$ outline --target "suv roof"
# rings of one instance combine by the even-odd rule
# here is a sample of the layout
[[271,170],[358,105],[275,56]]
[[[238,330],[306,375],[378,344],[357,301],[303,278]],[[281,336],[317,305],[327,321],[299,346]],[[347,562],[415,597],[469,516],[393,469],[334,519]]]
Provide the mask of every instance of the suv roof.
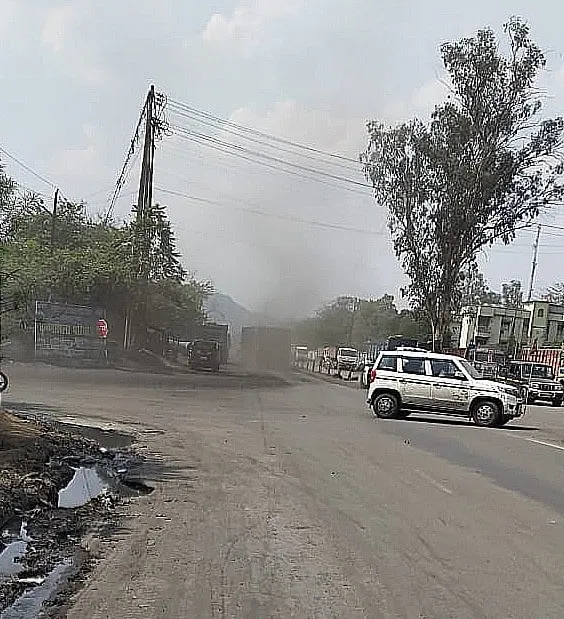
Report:
[[381,351],[378,355],[394,356],[413,357],[420,358],[422,357],[430,359],[459,359],[462,358],[456,355],[438,353],[434,353],[429,351],[423,350],[404,349],[404,350],[398,349],[400,350]]
[[518,365],[531,364],[552,367],[550,364],[542,362],[526,360],[514,360],[509,362],[512,365]]

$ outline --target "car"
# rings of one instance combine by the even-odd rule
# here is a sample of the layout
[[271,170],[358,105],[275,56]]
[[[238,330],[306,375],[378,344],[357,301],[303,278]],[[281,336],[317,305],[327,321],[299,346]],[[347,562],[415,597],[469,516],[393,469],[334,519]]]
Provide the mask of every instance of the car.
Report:
[[502,374],[506,382],[518,388],[522,389],[527,399],[527,403],[532,404],[538,401],[551,403],[553,406],[558,407],[562,406],[564,397],[564,387],[555,377],[554,369],[548,364],[526,361],[512,361],[503,369]]
[[516,387],[484,379],[467,360],[453,355],[411,350],[380,351],[371,371],[367,402],[375,416],[384,419],[402,418],[415,411],[470,418],[479,426],[488,427],[501,426],[525,413],[525,405]]

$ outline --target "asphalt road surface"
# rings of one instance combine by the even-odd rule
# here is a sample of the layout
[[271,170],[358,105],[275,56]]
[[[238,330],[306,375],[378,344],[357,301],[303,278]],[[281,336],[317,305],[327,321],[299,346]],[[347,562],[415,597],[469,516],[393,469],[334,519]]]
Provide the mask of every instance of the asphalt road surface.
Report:
[[3,396],[5,405],[28,406],[57,416],[123,425],[137,434],[140,448],[156,456],[158,465],[148,471],[156,492],[125,507],[124,530],[110,542],[91,543],[101,557],[84,588],[74,597],[68,617],[85,619],[106,618],[304,617],[501,618],[564,617],[564,408],[532,407],[521,421],[497,430],[479,429],[469,423],[417,416],[401,421],[376,420],[368,413],[362,390],[314,378],[295,377],[291,386],[277,387],[257,381],[217,379],[217,386],[201,388],[193,377],[134,375],[104,371],[72,371],[45,367],[17,366],[10,368],[11,390]]

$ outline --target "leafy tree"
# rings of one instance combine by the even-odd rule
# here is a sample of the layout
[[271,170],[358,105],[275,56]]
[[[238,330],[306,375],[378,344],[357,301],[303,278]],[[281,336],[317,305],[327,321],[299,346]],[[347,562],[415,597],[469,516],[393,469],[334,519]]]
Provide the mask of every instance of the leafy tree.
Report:
[[162,207],[155,205],[146,221],[150,246],[146,287],[141,287],[133,250],[137,231],[134,224],[114,225],[88,217],[84,205],[60,200],[52,244],[52,216],[35,195],[18,193],[14,182],[6,183],[11,192],[4,192],[1,205],[4,225],[0,253],[0,278],[3,307],[19,310],[2,316],[2,329],[5,337],[22,325],[32,325],[32,300],[49,299],[68,303],[104,307],[119,331],[127,313],[141,307],[141,293],[146,304],[147,324],[179,334],[190,324],[204,321],[203,299],[211,290],[211,285],[186,274],[180,262],[170,224]]
[[557,282],[547,289],[544,296],[545,299],[552,303],[564,305],[564,282]]
[[460,287],[461,289],[458,296],[460,300],[460,307],[471,305],[492,304],[500,304],[502,300],[501,295],[491,290],[487,284],[483,274],[478,269],[477,264],[473,263],[461,274]]
[[509,52],[504,55],[491,29],[482,29],[473,37],[442,45],[441,55],[450,83],[451,93],[446,102],[436,107],[428,124],[416,119],[389,129],[377,121],[368,122],[369,144],[361,157],[367,177],[372,183],[377,201],[388,208],[390,229],[395,251],[411,283],[403,291],[413,307],[424,312],[431,326],[434,341],[441,345],[453,312],[460,302],[462,273],[474,265],[478,251],[498,241],[508,244],[514,239],[516,229],[530,224],[542,209],[560,202],[564,194],[561,176],[564,169],[560,156],[564,123],[561,118],[539,120],[542,103],[534,82],[545,63],[544,55],[530,37],[528,26],[518,18],[513,18],[504,26]]
[[516,280],[512,280],[508,283],[502,284],[502,295],[503,305],[509,308],[520,308],[523,304],[523,294],[521,281]]
[[376,342],[384,339],[391,335],[401,334],[407,337],[426,338],[427,329],[410,310],[398,311],[392,295],[385,295],[378,299],[365,300],[348,297],[340,297],[320,309],[314,316],[296,325],[294,332],[294,341],[313,347],[331,345],[336,346],[350,343],[359,348],[363,348],[368,341]]

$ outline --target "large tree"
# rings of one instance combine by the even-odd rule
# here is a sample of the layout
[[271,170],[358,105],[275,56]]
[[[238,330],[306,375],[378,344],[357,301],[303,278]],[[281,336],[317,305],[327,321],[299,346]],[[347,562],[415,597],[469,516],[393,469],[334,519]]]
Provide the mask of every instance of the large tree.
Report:
[[539,73],[545,65],[544,55],[530,37],[529,28],[521,19],[513,18],[504,26],[507,44],[504,48],[490,29],[479,30],[476,36],[440,46],[451,93],[445,103],[436,106],[428,124],[416,119],[394,127],[387,127],[378,121],[368,122],[369,144],[361,157],[367,177],[373,185],[376,200],[389,210],[389,225],[395,251],[410,281],[404,292],[413,307],[424,312],[432,328],[434,341],[441,344],[462,291],[461,278],[465,270],[472,267],[480,250],[498,241],[508,244],[513,240],[517,229],[530,224],[543,209],[561,202],[564,192],[561,176],[564,169],[561,154],[564,121],[560,118],[540,119],[542,100],[535,85]]

